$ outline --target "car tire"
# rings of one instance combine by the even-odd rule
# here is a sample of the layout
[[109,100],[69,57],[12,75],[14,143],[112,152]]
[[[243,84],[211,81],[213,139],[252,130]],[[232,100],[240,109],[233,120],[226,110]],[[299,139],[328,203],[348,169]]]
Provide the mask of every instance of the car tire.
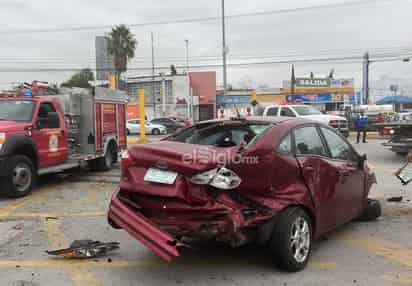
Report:
[[311,219],[303,209],[296,207],[290,207],[280,213],[276,220],[269,246],[276,265],[280,268],[289,272],[294,272],[304,269],[307,263],[310,255],[312,244],[312,238],[313,236]]
[[128,135],[130,135],[131,134],[129,129],[126,129],[127,136]]
[[9,172],[9,176],[3,178],[0,184],[1,194],[9,197],[16,198],[25,196],[29,194],[32,190],[35,184],[36,178],[37,177],[36,170],[32,161],[27,156],[21,155],[17,155],[10,158]]
[[152,134],[155,135],[159,135],[160,134],[160,130],[158,128],[154,128],[152,131]]
[[97,159],[96,164],[96,170],[102,172],[110,170],[115,162],[117,161],[117,155],[116,157],[117,149],[117,148],[115,144],[113,143],[109,143],[109,145],[105,154],[103,157]]
[[372,221],[376,220],[380,217],[382,213],[381,206],[379,201],[374,199],[368,199],[368,202],[366,207],[363,211],[361,215],[359,216],[357,220],[360,221]]

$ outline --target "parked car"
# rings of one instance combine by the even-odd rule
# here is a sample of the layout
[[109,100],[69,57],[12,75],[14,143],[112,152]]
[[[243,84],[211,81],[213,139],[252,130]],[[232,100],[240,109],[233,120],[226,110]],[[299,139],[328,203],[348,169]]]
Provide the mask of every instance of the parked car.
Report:
[[156,118],[151,120],[150,122],[154,124],[159,124],[164,126],[167,128],[167,132],[170,133],[176,132],[176,131],[185,127],[186,127],[186,124],[182,122],[177,121],[170,118],[165,117],[163,118]]
[[131,147],[123,157],[120,187],[113,193],[108,214],[108,221],[115,228],[122,228],[168,262],[179,254],[179,248],[188,246],[180,237],[224,241],[233,247],[254,242],[269,248],[271,254],[279,266],[289,271],[296,271],[304,268],[310,255],[314,239],[357,218],[374,219],[381,215],[379,202],[368,199],[368,193],[376,178],[366,164],[366,156],[358,154],[349,142],[332,128],[316,121],[283,117],[250,117],[246,119],[215,120],[198,123],[164,139],[159,142]]
[[184,119],[184,118],[174,116],[170,116],[169,118],[178,122],[182,123],[187,127],[193,125],[192,121],[188,119]]
[[[162,125],[149,122],[145,122],[145,130],[146,134],[160,135],[161,134],[167,134],[167,129],[166,127]],[[140,120],[138,119],[131,119],[133,120],[128,120],[126,126],[127,133],[128,135],[133,134],[139,134],[140,132]]]
[[289,105],[285,106],[279,105],[272,105],[267,107],[260,111],[257,115],[270,116],[300,117],[307,119],[311,119],[329,125],[337,130],[346,137],[350,136],[349,135],[349,131],[347,119],[344,117],[322,113],[317,109],[309,105]]

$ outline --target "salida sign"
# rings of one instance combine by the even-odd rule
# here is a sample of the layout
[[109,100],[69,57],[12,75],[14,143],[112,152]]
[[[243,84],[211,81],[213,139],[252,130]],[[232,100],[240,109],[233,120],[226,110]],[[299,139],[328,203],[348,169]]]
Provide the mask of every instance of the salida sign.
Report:
[[320,78],[296,78],[296,87],[330,87],[331,85],[331,81],[330,79]]

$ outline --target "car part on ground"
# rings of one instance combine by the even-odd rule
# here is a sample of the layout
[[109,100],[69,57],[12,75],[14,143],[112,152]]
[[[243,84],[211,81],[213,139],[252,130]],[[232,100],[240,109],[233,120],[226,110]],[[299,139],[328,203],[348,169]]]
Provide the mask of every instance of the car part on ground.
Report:
[[89,258],[101,257],[105,255],[109,252],[119,249],[119,242],[108,242],[106,243],[98,241],[95,241],[88,239],[84,240],[76,240],[72,242],[69,248],[62,249],[56,250],[50,250],[46,251],[47,254],[67,258],[78,258],[82,259]]

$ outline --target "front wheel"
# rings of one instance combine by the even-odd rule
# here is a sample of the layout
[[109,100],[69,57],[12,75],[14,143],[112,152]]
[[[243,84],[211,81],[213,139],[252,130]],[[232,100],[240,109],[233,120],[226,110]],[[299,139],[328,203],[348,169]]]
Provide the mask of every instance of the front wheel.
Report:
[[9,175],[2,180],[1,185],[1,192],[7,196],[16,198],[25,196],[30,193],[34,185],[36,175],[34,166],[31,160],[26,156],[21,155],[17,155],[12,157],[10,161],[11,162],[9,171]]
[[279,216],[273,232],[270,244],[270,249],[277,265],[284,270],[291,272],[295,272],[303,269],[307,263],[310,255],[312,244],[312,226],[310,218],[303,209],[296,207],[292,207],[283,211]]
[[156,128],[155,127],[152,131],[152,134],[155,135],[159,135],[160,134],[160,130]]

